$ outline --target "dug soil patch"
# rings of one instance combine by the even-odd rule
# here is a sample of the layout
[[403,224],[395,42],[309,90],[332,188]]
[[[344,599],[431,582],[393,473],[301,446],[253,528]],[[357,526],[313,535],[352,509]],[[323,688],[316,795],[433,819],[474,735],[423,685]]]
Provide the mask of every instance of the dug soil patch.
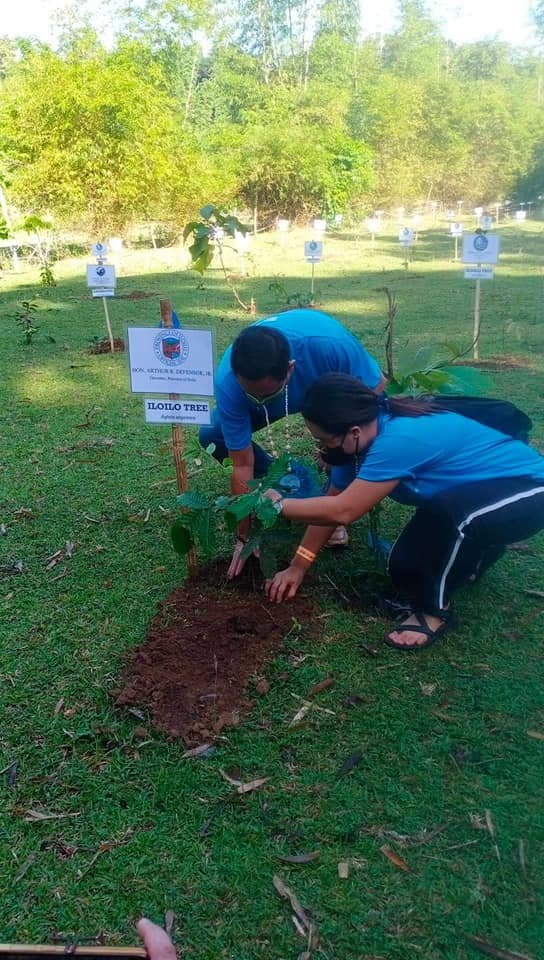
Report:
[[123,680],[125,685],[116,698],[117,706],[138,706],[149,711],[155,726],[174,737],[181,737],[189,746],[211,740],[226,727],[238,724],[242,714],[251,708],[249,681],[262,675],[267,663],[281,647],[284,638],[297,622],[307,624],[312,620],[311,603],[307,598],[297,597],[285,604],[273,605],[265,599],[251,569],[243,580],[227,584],[224,564],[208,567],[176,590],[163,602],[149,626],[146,640],[129,655]]
[[489,370],[497,372],[505,370],[531,370],[534,366],[530,358],[521,356],[508,355],[481,360],[457,360],[454,365],[474,367],[484,370]]
[[[89,352],[92,354],[103,355],[101,354],[111,353],[111,346],[109,338],[106,337],[93,344]],[[123,339],[119,338],[113,338],[114,352],[124,352],[125,348],[125,343]]]

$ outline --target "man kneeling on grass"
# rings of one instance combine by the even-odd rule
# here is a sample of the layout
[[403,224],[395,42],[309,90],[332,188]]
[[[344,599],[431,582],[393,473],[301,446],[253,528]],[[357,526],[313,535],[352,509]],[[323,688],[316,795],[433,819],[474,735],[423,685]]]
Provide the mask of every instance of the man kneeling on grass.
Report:
[[[227,457],[232,459],[231,491],[234,496],[246,492],[249,480],[265,476],[271,464],[280,454],[292,452],[288,416],[301,411],[305,395],[317,378],[331,370],[349,374],[377,392],[382,391],[385,382],[379,366],[358,340],[337,321],[327,314],[310,309],[297,309],[266,318],[244,329],[221,359],[216,375],[216,395],[217,405],[212,426],[200,429],[200,441],[203,446],[215,445],[214,456],[221,461]],[[239,525],[228,577],[233,578],[239,575],[245,563],[241,556],[249,527],[248,520]],[[330,546],[345,546],[348,538],[345,526],[337,525],[327,538]],[[277,447],[271,431],[271,424],[285,418],[284,434]],[[267,434],[268,452],[252,441],[252,434],[265,428]]]

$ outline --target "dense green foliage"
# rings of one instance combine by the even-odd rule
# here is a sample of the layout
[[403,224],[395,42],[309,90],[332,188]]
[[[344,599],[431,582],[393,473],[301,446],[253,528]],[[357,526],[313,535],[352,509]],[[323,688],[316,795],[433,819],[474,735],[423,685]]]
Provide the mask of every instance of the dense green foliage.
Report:
[[3,41],[0,50],[0,167],[9,175],[8,201],[25,211],[52,215],[61,223],[81,222],[96,230],[119,229],[136,220],[169,220],[176,227],[211,197],[217,203],[253,210],[262,219],[372,210],[372,206],[435,200],[492,203],[517,190],[519,198],[533,200],[544,187],[542,168],[542,59],[494,39],[458,46],[445,39],[420,0],[401,0],[398,28],[390,35],[359,40],[359,4],[353,0],[312,4],[304,0],[235,0],[219,6],[218,0],[147,0],[143,7],[118,3],[115,43],[106,50],[83,12],[67,12],[56,49],[32,43]]

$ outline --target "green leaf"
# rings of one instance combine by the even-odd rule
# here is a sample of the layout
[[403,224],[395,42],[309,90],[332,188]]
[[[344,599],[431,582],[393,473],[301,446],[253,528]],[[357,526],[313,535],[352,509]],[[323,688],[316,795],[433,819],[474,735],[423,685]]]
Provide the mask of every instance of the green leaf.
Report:
[[246,518],[256,511],[255,510],[261,495],[257,492],[254,493],[244,494],[240,496],[233,498],[230,504],[226,510],[227,515],[232,515],[239,521]]
[[275,525],[278,519],[279,515],[272,501],[267,497],[261,497],[256,505],[254,512],[261,523],[264,529],[268,529]]
[[171,528],[170,533],[173,545],[176,552],[181,555],[186,555],[194,545],[194,539],[191,530],[181,518],[178,518],[173,524]]
[[209,248],[209,241],[208,237],[202,237],[194,241],[189,248],[189,251],[194,262]]
[[200,225],[198,221],[191,221],[186,224],[183,231],[183,241],[185,242],[190,234],[193,232],[195,232]]
[[212,204],[206,204],[199,212],[201,217],[207,220],[213,215],[217,208]]
[[245,544],[240,554],[241,559],[245,560],[252,554],[254,550],[260,549],[260,545],[261,539],[257,533],[256,535],[251,536]]
[[181,506],[187,509],[196,510],[210,509],[212,504],[210,500],[204,495],[196,491],[188,491],[188,492],[181,494],[176,497],[176,502]]
[[479,370],[471,367],[460,367],[454,366],[442,368],[449,374],[449,380],[447,388],[444,392],[452,393],[475,394],[484,394],[493,388],[493,379]]
[[214,503],[215,510],[225,510],[229,504],[233,501],[233,497],[224,495],[217,498]]
[[205,271],[210,264],[213,259],[214,252],[211,244],[208,249],[196,260],[193,261],[192,266],[197,272],[203,275]]

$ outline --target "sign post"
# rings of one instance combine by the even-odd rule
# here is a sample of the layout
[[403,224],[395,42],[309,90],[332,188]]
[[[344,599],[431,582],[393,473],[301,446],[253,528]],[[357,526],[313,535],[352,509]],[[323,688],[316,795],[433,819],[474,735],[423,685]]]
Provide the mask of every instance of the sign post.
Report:
[[411,248],[414,242],[414,231],[407,227],[400,230],[398,239],[401,246],[404,247],[404,264],[405,270],[408,270],[410,257]]
[[[175,467],[178,490],[180,494],[187,492],[187,471],[184,456],[184,438],[182,426],[178,424],[171,424],[173,459]],[[161,328],[173,328],[172,306],[170,300],[160,300]],[[187,554],[188,572],[190,577],[196,574],[197,565],[196,551],[194,545]],[[179,400],[179,394],[170,394],[170,399],[174,401]]]
[[321,241],[311,240],[313,241],[306,241],[304,245],[304,253],[306,261],[311,263],[311,303],[313,306],[314,300],[315,264],[320,262],[322,258],[323,248],[323,242]]
[[[208,402],[186,402],[180,399],[180,391],[191,397],[214,397],[213,339],[211,330],[198,330],[175,327],[170,300],[160,300],[161,323],[159,328],[129,327],[127,333],[131,387],[132,393],[144,393],[151,392],[169,395],[169,401],[145,400],[146,421],[153,423],[171,423],[173,458],[175,467],[178,490],[181,494],[187,492],[187,475],[184,457],[184,446],[183,423],[210,423]],[[190,576],[196,572],[196,553],[192,549],[188,555],[188,569]]]
[[96,242],[92,248],[92,252],[96,259],[96,264],[87,266],[87,285],[91,289],[93,297],[102,299],[110,348],[113,354],[115,348],[106,298],[114,296],[116,283],[115,266],[106,264],[108,251],[107,245],[101,242]]
[[374,216],[366,220],[366,226],[371,236],[371,249],[374,250],[375,246],[375,236],[380,230],[381,225],[381,221],[378,217]]
[[454,262],[458,262],[458,247],[459,237],[461,237],[463,233],[463,227],[461,223],[457,222],[453,222],[450,226],[450,234],[454,239]]
[[498,263],[500,243],[498,235],[488,236],[480,229],[477,233],[468,235],[463,238],[463,262],[467,264],[476,264],[476,268],[469,268],[465,270],[465,279],[476,279],[474,307],[473,342],[473,360],[479,360],[481,281],[493,279],[493,269],[489,266]]

